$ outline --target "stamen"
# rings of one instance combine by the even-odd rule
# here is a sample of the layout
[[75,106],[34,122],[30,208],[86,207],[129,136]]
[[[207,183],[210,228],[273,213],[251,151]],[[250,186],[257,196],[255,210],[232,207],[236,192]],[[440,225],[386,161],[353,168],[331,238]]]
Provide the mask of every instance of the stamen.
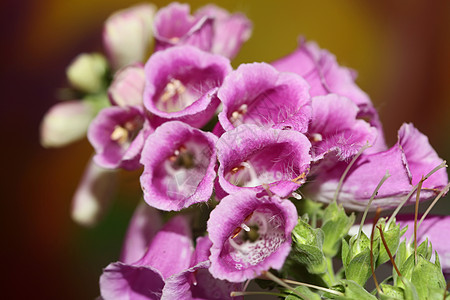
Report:
[[127,142],[129,133],[124,127],[117,125],[116,125],[114,130],[111,135],[111,140],[118,142],[121,145]]
[[304,172],[297,177],[291,180],[292,182],[296,183],[300,183],[300,181],[306,178],[306,172]]
[[230,122],[234,124],[234,122],[243,117],[247,112],[248,108],[247,104],[242,104],[239,108],[238,110],[232,112],[230,119]]
[[302,197],[299,193],[293,192],[292,191],[292,195],[295,199],[300,200],[302,199]]
[[312,135],[311,133],[311,137],[314,142],[319,142],[323,140],[323,138],[321,134],[317,133],[313,133]]
[[161,97],[161,102],[166,102],[170,100],[175,96],[183,94],[186,90],[186,87],[182,84],[180,80],[175,79],[171,79],[169,83],[167,84]]
[[250,226],[249,228],[246,224],[242,223],[241,226],[241,228],[245,230],[247,232],[251,231],[250,230]]
[[178,42],[180,39],[179,37],[172,37],[171,39],[170,37],[170,42],[174,43],[174,44]]

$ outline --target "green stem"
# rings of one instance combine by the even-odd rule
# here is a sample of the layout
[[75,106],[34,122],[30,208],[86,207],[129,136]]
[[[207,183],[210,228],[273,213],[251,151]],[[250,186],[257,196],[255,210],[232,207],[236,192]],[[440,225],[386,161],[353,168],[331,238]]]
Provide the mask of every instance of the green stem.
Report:
[[322,277],[325,282],[330,286],[333,286],[337,281],[335,276],[332,262],[332,258],[328,257],[326,257],[326,261],[327,271]]

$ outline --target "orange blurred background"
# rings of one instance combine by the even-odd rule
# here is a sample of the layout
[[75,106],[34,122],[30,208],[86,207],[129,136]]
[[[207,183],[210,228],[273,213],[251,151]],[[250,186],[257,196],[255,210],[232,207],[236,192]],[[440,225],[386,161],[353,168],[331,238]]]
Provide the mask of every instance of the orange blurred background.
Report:
[[[72,196],[92,150],[87,141],[82,141],[61,149],[43,149],[39,144],[39,124],[45,112],[56,102],[57,89],[66,86],[65,68],[79,52],[101,51],[101,33],[103,21],[114,11],[129,6],[137,1],[117,0],[32,0],[13,1],[7,0],[0,3],[1,68],[0,83],[3,104],[1,109],[2,155],[2,248],[3,268],[2,299],[92,299],[99,295],[98,280],[102,269],[110,262],[117,260],[127,223],[140,196],[137,173],[121,175],[120,193],[103,222],[97,228],[87,229],[74,223],[69,215]],[[450,159],[450,118],[450,1],[383,0],[379,1],[305,1],[232,0],[215,3],[233,11],[243,11],[254,23],[253,35],[233,63],[235,67],[244,62],[271,61],[294,50],[300,34],[333,52],[341,64],[354,68],[359,72],[358,83],[371,97],[379,110],[389,145],[396,141],[396,133],[402,122],[412,122],[427,136],[442,158]],[[450,210],[444,198],[434,212],[449,214]],[[208,1],[190,1],[193,10],[203,5]],[[153,1],[160,8],[170,1]]]

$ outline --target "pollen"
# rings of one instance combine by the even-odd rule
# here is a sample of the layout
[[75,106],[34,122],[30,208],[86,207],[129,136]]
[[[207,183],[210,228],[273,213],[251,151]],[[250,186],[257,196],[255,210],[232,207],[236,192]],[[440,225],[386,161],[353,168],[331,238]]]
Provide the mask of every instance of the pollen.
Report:
[[172,99],[176,96],[178,96],[186,92],[186,88],[180,80],[175,79],[171,79],[169,83],[167,84],[161,97],[161,102],[166,102]]
[[247,113],[248,109],[248,108],[247,104],[242,104],[239,108],[238,110],[234,111],[231,115],[230,121],[233,123],[238,120],[243,118],[242,117]]
[[116,125],[114,130],[111,134],[111,140],[118,142],[121,145],[128,141],[129,135],[129,131],[123,127],[118,125]]

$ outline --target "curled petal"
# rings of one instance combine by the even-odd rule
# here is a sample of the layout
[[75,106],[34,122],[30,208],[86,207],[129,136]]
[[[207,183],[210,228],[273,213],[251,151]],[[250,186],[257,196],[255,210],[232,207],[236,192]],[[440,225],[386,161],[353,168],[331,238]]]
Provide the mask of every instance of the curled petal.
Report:
[[[397,205],[401,202],[401,198],[407,195],[418,181],[443,162],[428,142],[427,138],[410,124],[403,124],[398,133],[399,137],[398,142],[391,148],[382,152],[361,155],[349,171],[344,181],[340,191],[338,200],[346,207],[357,210],[363,210],[383,175],[388,171],[391,176],[380,188],[371,208],[384,207],[392,207]],[[341,176],[347,166],[348,162],[339,162],[331,165],[327,170],[322,170],[306,188],[305,192],[313,199],[323,202],[331,202]],[[420,200],[426,200],[435,196],[448,182],[448,176],[445,169],[440,169],[423,182]]]
[[243,191],[243,192],[225,197],[211,213],[207,226],[212,245],[210,258],[211,264],[210,271],[213,276],[220,279],[225,279],[232,282],[242,282],[248,279],[253,279],[269,268],[280,269],[291,248],[291,233],[297,222],[297,213],[294,205],[288,200],[282,200],[275,196],[271,197],[265,196],[259,199],[252,191]]
[[199,9],[195,15],[198,17],[202,17],[206,16],[214,18],[214,37],[211,52],[222,55],[231,59],[235,57],[239,51],[243,43],[247,41],[250,37],[252,32],[252,23],[244,14],[238,13],[231,14],[227,11],[213,4],[209,4]]
[[144,105],[151,113],[160,118],[162,122],[170,120],[179,120],[189,124],[195,127],[201,127],[207,123],[213,116],[219,104],[219,100],[215,96],[217,88],[231,69],[229,60],[221,56],[204,52],[196,48],[188,46],[181,46],[172,48],[155,53],[145,65],[146,79],[146,85],[144,93]]
[[206,16],[197,18],[190,15],[190,8],[188,4],[172,3],[167,6],[159,10],[155,17],[155,21],[154,25],[155,31],[155,41],[156,39],[155,51],[163,50],[170,47],[182,45],[189,45],[194,46],[205,51],[211,51],[213,36],[213,19]]
[[339,160],[344,160],[354,155],[368,142],[372,146],[377,136],[377,129],[365,121],[357,119],[358,107],[348,99],[334,94],[329,94],[326,96],[318,96],[314,97],[312,102],[313,114],[312,120],[308,132],[313,145],[312,149],[313,159],[316,161],[321,159],[329,152],[335,152]]
[[91,124],[88,133],[88,138],[96,152],[94,159],[96,163],[105,168],[123,168],[129,170],[140,168],[139,160],[145,139],[152,130],[147,120],[141,107],[108,107],[99,112],[97,116]]
[[220,185],[224,191],[231,194],[240,192],[244,190],[251,190],[258,192],[268,189],[279,196],[284,197],[303,184],[309,169],[311,157],[309,153],[311,145],[308,139],[302,134],[293,130],[266,129],[253,125],[242,125],[223,134],[217,143],[219,166],[218,173]]
[[128,227],[122,250],[120,261],[127,263],[134,263],[143,257],[147,250],[148,246],[162,225],[161,217],[156,209],[150,206],[146,202],[141,202],[136,209]]
[[241,64],[238,69],[230,73],[226,78],[218,93],[219,98],[223,104],[223,110],[219,115],[219,120],[222,127],[227,131],[232,129],[242,124],[254,124],[266,127],[274,127],[282,129],[289,125],[289,129],[294,129],[301,132],[306,132],[311,116],[311,100],[308,92],[309,86],[307,82],[298,75],[286,73],[281,73],[268,64],[263,63]]
[[213,189],[213,183],[215,176],[216,153],[215,144],[218,138],[211,133],[203,132],[184,123],[175,121],[165,123],[156,129],[154,133],[148,137],[144,147],[141,162],[144,166],[144,171],[140,179],[145,201],[152,206],[164,210],[179,210],[193,204],[208,201]]

